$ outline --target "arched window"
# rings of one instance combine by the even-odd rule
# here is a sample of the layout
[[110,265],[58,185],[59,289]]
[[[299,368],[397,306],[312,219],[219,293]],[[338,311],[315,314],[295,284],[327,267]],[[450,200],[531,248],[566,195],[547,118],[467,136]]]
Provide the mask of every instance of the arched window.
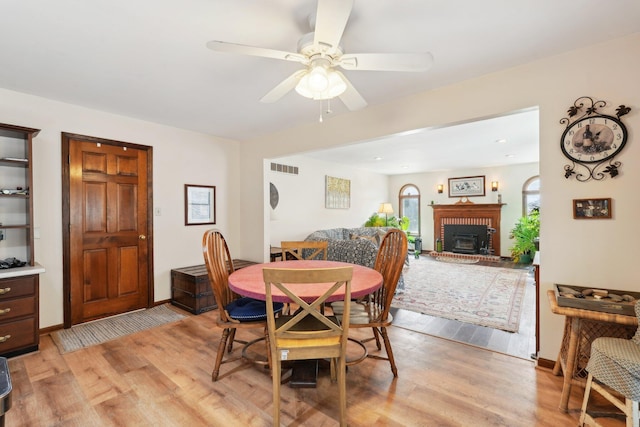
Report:
[[400,217],[406,216],[410,220],[408,232],[412,235],[420,235],[420,194],[418,189],[415,185],[407,184],[400,189],[399,196],[399,213]]
[[540,183],[539,176],[535,176],[530,178],[524,183],[523,188],[522,196],[523,204],[523,216],[527,216],[531,211],[535,209],[539,210],[540,206]]

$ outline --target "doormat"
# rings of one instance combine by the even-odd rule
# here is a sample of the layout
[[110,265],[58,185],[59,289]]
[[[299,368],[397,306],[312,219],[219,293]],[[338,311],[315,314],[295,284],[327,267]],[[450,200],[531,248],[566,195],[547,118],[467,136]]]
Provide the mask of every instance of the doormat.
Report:
[[425,314],[503,330],[510,332],[518,332],[528,270],[475,265],[455,264],[418,259],[403,270],[405,285],[404,292],[395,295],[390,306]]
[[180,320],[186,317],[163,304],[149,309],[141,310],[77,325],[70,328],[55,331],[50,334],[61,354],[98,344],[151,328]]

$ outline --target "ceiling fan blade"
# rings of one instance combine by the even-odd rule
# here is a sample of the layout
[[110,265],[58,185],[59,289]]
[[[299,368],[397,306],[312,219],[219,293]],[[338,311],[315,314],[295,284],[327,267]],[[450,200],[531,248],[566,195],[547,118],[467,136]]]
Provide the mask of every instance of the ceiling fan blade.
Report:
[[433,55],[428,52],[423,53],[392,53],[366,54],[346,54],[341,57],[338,65],[346,70],[363,70],[386,71],[398,71],[417,72],[426,71],[433,65],[434,61]]
[[273,103],[277,101],[290,91],[295,88],[300,79],[307,73],[307,70],[298,70],[284,80],[265,95],[260,99],[260,102],[265,103]]
[[344,74],[336,70],[334,70],[344,81],[347,87],[347,88],[339,97],[340,99],[350,111],[355,111],[364,108],[368,105],[364,98],[360,94],[353,86],[350,82],[344,75]]
[[308,59],[306,56],[296,53],[264,48],[226,42],[214,40],[207,42],[206,46],[213,51],[220,52],[249,55],[254,56],[285,60],[307,64],[308,64]]
[[314,34],[314,44],[329,47],[328,52],[334,51],[338,46],[351,12],[353,5],[353,0],[318,0],[318,4],[315,23]]

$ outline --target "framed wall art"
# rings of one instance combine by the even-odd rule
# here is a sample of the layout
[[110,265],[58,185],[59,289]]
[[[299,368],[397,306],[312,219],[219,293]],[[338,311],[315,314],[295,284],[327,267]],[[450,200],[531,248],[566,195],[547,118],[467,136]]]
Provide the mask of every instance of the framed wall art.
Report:
[[573,215],[574,219],[610,219],[612,216],[612,198],[601,198],[599,199],[573,199]]
[[350,180],[328,176],[326,176],[325,189],[325,208],[332,209],[346,209],[350,208]]
[[196,185],[190,184],[185,184],[185,225],[191,225],[214,224],[216,223],[215,188],[215,186]]
[[485,196],[485,176],[470,176],[472,177],[449,178],[448,183],[449,197],[466,197]]

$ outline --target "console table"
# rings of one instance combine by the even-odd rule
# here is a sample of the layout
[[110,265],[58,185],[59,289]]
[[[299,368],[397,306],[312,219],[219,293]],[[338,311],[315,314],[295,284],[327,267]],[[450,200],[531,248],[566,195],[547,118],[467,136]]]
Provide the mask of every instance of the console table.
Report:
[[592,341],[602,336],[628,339],[632,338],[638,326],[638,322],[636,317],[575,308],[558,306],[556,296],[553,290],[548,290],[547,294],[551,310],[555,314],[566,316],[561,348],[553,370],[554,375],[564,374],[564,380],[559,409],[564,412],[568,412],[568,404],[572,385],[577,384],[584,387],[588,373],[586,368],[590,355]]

